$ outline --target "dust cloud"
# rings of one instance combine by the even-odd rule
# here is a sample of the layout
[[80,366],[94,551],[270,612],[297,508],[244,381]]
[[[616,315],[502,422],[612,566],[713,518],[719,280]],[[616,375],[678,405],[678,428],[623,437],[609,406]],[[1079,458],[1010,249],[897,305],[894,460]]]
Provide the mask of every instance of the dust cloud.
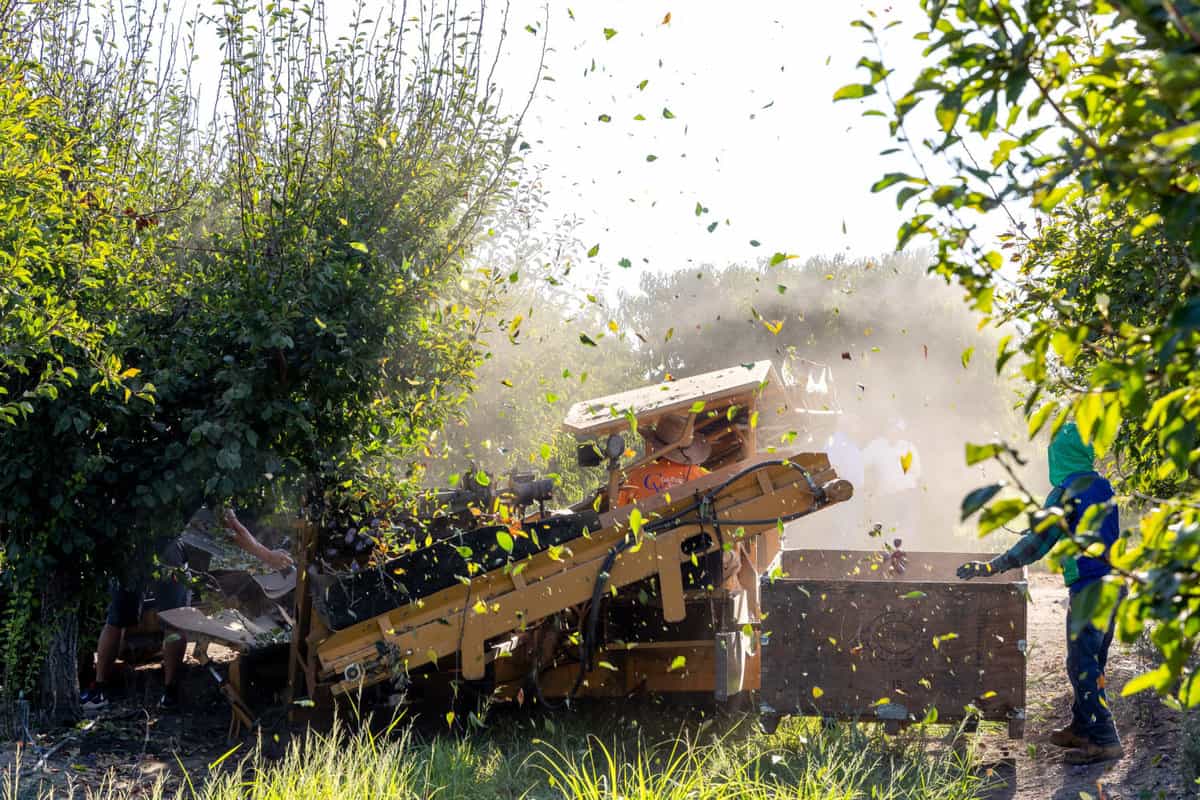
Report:
[[[575,332],[546,319],[560,315],[543,304],[539,314],[548,336],[526,338],[519,347],[495,346],[479,377],[490,393],[502,376],[518,382],[506,395],[518,406],[534,406],[550,391],[562,400],[555,407],[500,414],[494,402],[483,398],[469,419],[470,440],[484,436],[523,458],[545,442],[570,402],[676,376],[680,377],[767,358],[804,386],[814,363],[828,366],[832,381],[829,394],[813,400],[840,414],[790,415],[785,426],[798,433],[791,443],[774,442],[781,449],[829,452],[838,472],[856,485],[853,500],[789,525],[784,542],[791,548],[874,550],[899,538],[907,551],[1000,551],[1012,537],[1001,534],[979,540],[974,521],[959,522],[962,496],[978,486],[1008,477],[994,464],[965,466],[964,443],[1003,440],[1016,445],[1030,461],[1018,475],[1033,492],[1046,491],[1044,457],[1027,441],[1019,412],[1019,387],[996,378],[994,366],[1000,331],[980,324],[982,315],[963,304],[963,291],[925,273],[926,257],[917,252],[874,259],[817,258],[799,266],[761,264],[644,275],[638,291],[626,294],[596,318],[611,317],[621,334],[604,339],[599,348],[577,346]],[[591,378],[582,386],[577,379],[586,370]],[[760,447],[773,443],[760,435]]]

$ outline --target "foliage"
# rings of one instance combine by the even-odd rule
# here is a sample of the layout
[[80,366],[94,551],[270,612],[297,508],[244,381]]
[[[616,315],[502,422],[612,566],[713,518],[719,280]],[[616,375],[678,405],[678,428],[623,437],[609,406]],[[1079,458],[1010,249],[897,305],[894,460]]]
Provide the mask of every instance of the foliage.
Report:
[[[889,69],[872,53],[858,62],[869,78],[838,91],[839,98],[874,97],[899,146],[917,166],[916,173],[890,172],[874,185],[875,192],[897,187],[897,204],[912,214],[899,230],[899,247],[921,234],[936,241],[935,272],[966,286],[972,306],[995,321],[1016,323],[1024,335],[1000,344],[997,371],[1019,375],[1030,384],[1024,408],[1031,435],[1073,418],[1103,456],[1125,499],[1149,506],[1136,530],[1128,530],[1109,556],[1118,574],[1082,599],[1097,621],[1105,622],[1123,585],[1129,590],[1118,615],[1120,638],[1132,642],[1147,624],[1164,663],[1126,686],[1130,692],[1152,687],[1186,705],[1200,705],[1200,675],[1186,663],[1200,640],[1200,509],[1197,346],[1200,342],[1200,299],[1195,285],[1200,257],[1200,122],[1200,6],[1193,2],[1086,3],[1066,1],[1035,3],[924,0],[930,28],[916,36],[925,45],[926,67],[902,95],[892,89]],[[971,212],[1008,213],[1015,227],[1003,245],[1016,272],[977,235]],[[1058,555],[1070,555],[1095,544],[1086,524]],[[883,35],[872,19],[856,22],[878,46]],[[1017,454],[1006,444],[986,451],[1010,464]],[[1062,524],[1061,515],[1031,516],[1031,524]],[[950,168],[946,181],[935,177],[935,161]],[[1026,512],[1036,515],[1033,498],[1025,491]],[[927,137],[912,133],[928,124],[935,133]]]
[[[55,632],[69,651],[73,646],[73,614],[78,595],[86,590],[94,543],[109,541],[128,525],[129,495],[115,506],[111,486],[133,483],[101,439],[124,435],[127,447],[135,447],[154,407],[154,387],[123,358],[129,343],[140,337],[146,319],[175,289],[158,249],[165,238],[153,216],[145,170],[124,168],[122,142],[138,138],[152,117],[171,130],[162,112],[171,84],[152,92],[140,84],[141,72],[102,60],[95,67],[92,97],[113,91],[142,110],[128,115],[124,106],[100,106],[82,119],[80,86],[63,87],[68,77],[81,78],[60,61],[57,72],[6,58],[0,64],[0,216],[4,219],[0,257],[0,491],[6,499],[0,514],[6,585],[1,651],[4,687],[28,687],[41,665],[29,652],[66,656],[51,646]],[[58,697],[52,711],[70,713],[73,703]],[[75,664],[72,653],[69,664],[59,665],[69,675]],[[62,92],[48,92],[51,82]]]
[[[38,6],[21,44],[32,56],[4,86],[35,86],[33,107],[60,114],[4,161],[16,172],[27,154],[46,153],[36,188],[5,181],[3,201],[19,208],[38,201],[63,228],[50,256],[22,264],[43,300],[18,331],[31,345],[16,341],[0,385],[20,405],[0,437],[0,463],[6,575],[14,587],[6,607],[6,689],[24,688],[39,662],[26,657],[32,642],[57,624],[27,625],[35,606],[69,619],[81,593],[111,573],[128,578],[151,560],[155,542],[175,533],[200,503],[251,500],[281,486],[391,500],[404,494],[411,476],[397,466],[400,457],[418,453],[467,393],[478,359],[476,334],[496,281],[463,276],[462,266],[484,216],[506,189],[517,119],[503,115],[483,78],[481,12],[445,8],[432,26],[408,19],[368,20],[359,6],[346,37],[327,37],[324,4],[222,3],[212,23],[225,49],[222,115],[203,136],[188,133],[193,99],[186,79],[162,79],[138,53],[149,41],[172,53],[177,44],[156,29],[163,6],[130,5],[126,21],[110,16],[72,28],[75,3]],[[88,56],[89,37],[126,22],[129,58],[95,61]],[[64,307],[81,321],[51,337],[43,320]],[[52,695],[70,706],[74,652]],[[79,187],[64,195],[54,181],[59,163]],[[60,584],[54,599],[32,597],[32,587]],[[44,243],[28,240],[34,260]],[[90,251],[75,244],[86,233]]]
[[[200,799],[299,797],[326,800],[354,797],[423,798],[438,796],[469,799],[539,797],[590,798],[753,798],[757,800],[822,800],[869,796],[883,800],[970,800],[989,788],[972,747],[960,754],[939,746],[936,739],[919,734],[892,741],[858,726],[820,730],[818,722],[789,722],[772,738],[749,734],[750,719],[721,736],[707,730],[712,723],[686,723],[672,730],[630,730],[631,719],[615,726],[609,714],[599,720],[575,714],[544,719],[503,719],[504,724],[458,736],[421,737],[406,721],[394,725],[383,735],[337,727],[327,735],[309,731],[290,743],[281,758],[268,759],[258,749],[245,754],[236,748],[204,774],[189,775],[178,789],[131,787],[112,778],[88,800],[124,800],[128,797]],[[10,774],[0,785],[0,799],[30,796],[49,800],[50,794],[27,794],[29,787]]]

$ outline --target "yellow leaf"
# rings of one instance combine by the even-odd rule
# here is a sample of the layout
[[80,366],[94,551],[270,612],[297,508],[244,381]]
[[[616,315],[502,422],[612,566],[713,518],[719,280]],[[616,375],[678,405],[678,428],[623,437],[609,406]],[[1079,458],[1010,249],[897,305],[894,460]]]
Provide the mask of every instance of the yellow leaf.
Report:
[[811,691],[814,698],[820,699],[825,693],[821,687],[814,686]]
[[670,24],[672,16],[671,12],[667,12],[663,19],[661,24],[665,25]]
[[764,319],[762,323],[766,329],[774,335],[779,335],[783,325],[783,320],[774,320],[768,321]]
[[900,463],[903,473],[907,474],[911,466],[913,458],[912,452],[908,451],[900,457]]
[[614,333],[618,333],[618,323],[614,320],[610,320],[608,323],[608,329]]
[[668,672],[683,668],[686,664],[686,656],[679,655],[675,656],[668,668]]

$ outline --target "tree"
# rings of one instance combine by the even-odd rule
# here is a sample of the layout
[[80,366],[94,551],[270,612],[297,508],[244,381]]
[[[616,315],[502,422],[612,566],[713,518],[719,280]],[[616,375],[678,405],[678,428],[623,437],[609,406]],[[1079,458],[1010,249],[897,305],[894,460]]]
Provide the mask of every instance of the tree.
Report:
[[[1200,642],[1200,430],[1200,377],[1195,356],[1200,339],[1200,301],[1194,280],[1200,252],[1200,122],[1200,6],[1193,2],[1085,3],[927,2],[926,67],[908,90],[896,93],[890,83],[891,72],[874,52],[859,62],[869,78],[838,90],[835,99],[876,98],[895,138],[917,171],[888,173],[873,186],[875,192],[897,187],[897,203],[913,211],[898,233],[900,247],[918,235],[931,235],[937,246],[934,271],[967,287],[973,307],[993,320],[1018,323],[1024,335],[1001,341],[996,370],[1019,373],[1030,385],[1024,407],[1030,435],[1075,418],[1085,439],[1109,459],[1119,493],[1147,511],[1136,529],[1126,531],[1109,556],[1116,575],[1082,598],[1096,621],[1105,625],[1124,587],[1128,592],[1117,613],[1119,636],[1131,642],[1148,626],[1163,659],[1159,668],[1128,683],[1126,693],[1153,687],[1177,704],[1200,705],[1200,673],[1188,662]],[[979,240],[968,212],[1008,212],[1015,226],[1003,246],[1016,270],[1005,269],[1003,253]],[[1060,513],[1038,514],[1031,494],[1020,487],[1024,502],[992,504],[981,528],[1028,514],[1033,525],[1063,525]],[[1018,457],[1011,445],[968,446],[968,459],[997,458],[1009,465]],[[1099,547],[1086,522],[1060,556]],[[920,109],[938,133],[923,139],[910,133]],[[878,46],[877,21],[856,22]],[[950,166],[949,180],[933,178],[935,160]],[[976,155],[986,141],[991,156]]]
[[[124,523],[119,509],[97,502],[84,507],[89,484],[118,482],[111,456],[96,440],[119,431],[137,431],[153,411],[153,387],[122,359],[128,343],[139,335],[142,318],[171,295],[172,285],[156,249],[163,237],[154,217],[144,169],[129,169],[124,159],[148,116],[161,113],[173,87],[169,83],[157,94],[139,83],[142,72],[101,56],[86,69],[51,56],[45,63],[19,59],[25,49],[34,48],[39,28],[66,10],[47,5],[25,18],[9,8],[0,27],[7,55],[0,62],[0,297],[0,490],[6,498],[0,516],[0,563],[5,579],[1,680],[6,690],[38,687],[51,716],[71,716],[77,709],[75,668],[78,602],[88,589],[92,545],[118,536]],[[140,113],[102,101],[85,113],[83,97],[136,104]]]
[[[94,370],[53,399],[11,419],[0,441],[0,486],[13,501],[4,505],[5,569],[13,586],[5,610],[6,689],[22,688],[40,666],[49,705],[71,712],[76,692],[72,640],[65,634],[83,593],[109,575],[152,558],[154,539],[175,533],[199,503],[237,501],[273,485],[390,502],[412,488],[401,460],[419,452],[468,392],[479,357],[475,333],[493,293],[461,268],[486,214],[506,189],[519,117],[503,114],[486,78],[480,15],[451,7],[429,19],[372,22],[359,5],[346,37],[329,37],[324,4],[270,5],[224,3],[213,22],[226,49],[223,89],[229,110],[204,137],[163,137],[150,105],[113,100],[103,79],[55,90],[52,72],[43,85],[64,95],[60,108],[78,108],[70,99],[89,96],[125,125],[66,125],[66,136],[130,156],[87,163],[111,165],[114,184],[148,187],[166,164],[204,164],[175,204],[146,206],[150,191],[108,216],[145,249],[139,262],[111,266],[123,295],[79,272],[37,277],[56,292],[66,285],[78,307],[112,314]],[[39,664],[24,656],[46,636],[56,637],[58,657]],[[71,7],[51,5],[44,30],[56,30]],[[148,39],[147,19],[134,13],[132,43]],[[54,598],[32,598],[29,586],[60,586]],[[162,154],[183,143],[186,153],[171,160]],[[22,625],[40,607],[43,625]],[[176,108],[189,108],[186,94],[175,94]],[[25,390],[6,374],[4,388]]]

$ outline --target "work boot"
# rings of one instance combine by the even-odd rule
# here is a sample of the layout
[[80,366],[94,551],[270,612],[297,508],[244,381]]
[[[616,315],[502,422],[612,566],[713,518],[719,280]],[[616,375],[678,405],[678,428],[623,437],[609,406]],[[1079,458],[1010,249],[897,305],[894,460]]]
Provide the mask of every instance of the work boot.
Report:
[[1123,755],[1123,749],[1120,743],[1103,745],[1088,741],[1084,746],[1070,750],[1066,753],[1064,759],[1066,763],[1075,765],[1092,764],[1118,759]]
[[164,690],[157,707],[160,711],[171,712],[179,710],[180,703],[179,688],[177,684],[164,685]]
[[1086,747],[1090,742],[1087,738],[1076,733],[1072,726],[1069,725],[1065,727],[1052,732],[1049,739],[1050,743],[1057,747],[1074,749]]
[[98,683],[81,693],[81,703],[84,714],[95,715],[103,711],[109,706],[111,697],[113,693],[110,687],[104,684]]

